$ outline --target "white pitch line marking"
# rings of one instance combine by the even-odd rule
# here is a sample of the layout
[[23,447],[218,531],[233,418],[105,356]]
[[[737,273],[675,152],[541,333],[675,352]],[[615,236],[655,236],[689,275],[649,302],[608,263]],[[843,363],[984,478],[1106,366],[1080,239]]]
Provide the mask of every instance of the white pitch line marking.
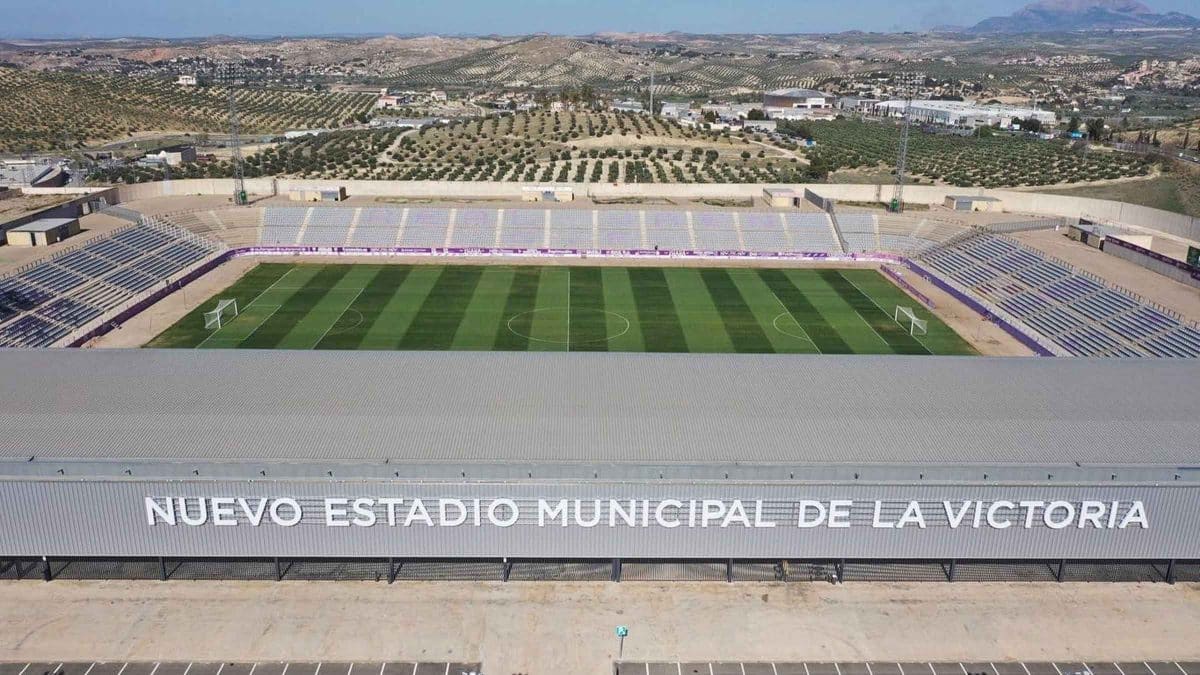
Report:
[[[256,296],[239,311],[239,315],[243,311],[256,303],[261,297],[272,289],[292,272],[295,271],[296,267],[292,267],[282,275],[273,283]],[[200,343],[196,345],[197,349],[222,330],[229,324],[224,324],[219,328],[208,336]]]

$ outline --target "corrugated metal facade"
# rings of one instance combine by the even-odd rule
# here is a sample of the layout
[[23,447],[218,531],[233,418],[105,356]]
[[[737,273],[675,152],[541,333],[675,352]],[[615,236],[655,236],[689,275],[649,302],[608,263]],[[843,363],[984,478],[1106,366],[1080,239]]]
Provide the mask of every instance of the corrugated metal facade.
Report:
[[[661,484],[623,482],[419,483],[344,481],[0,481],[0,553],[5,555],[223,557],[281,556],[300,557],[721,558],[1200,559],[1200,490],[1194,484],[1071,486],[927,484],[897,485],[701,483]],[[292,527],[264,520],[256,526],[235,506],[232,526],[215,525],[210,517],[201,525],[149,523],[145,498],[242,497],[257,511],[256,497],[296,499],[304,518]],[[1003,530],[989,526],[984,518],[976,528],[970,509],[958,527],[951,527],[943,501],[957,514],[964,500],[980,500],[984,509],[998,501],[1069,501],[1077,512],[1083,501],[1118,502],[1117,517],[1079,527],[1074,520],[1060,530],[1048,526],[1039,510],[1027,528],[1023,510],[997,511],[997,520],[1014,523]],[[579,526],[570,501],[567,527],[556,516],[539,526],[538,500],[583,499],[580,516],[585,523],[594,517],[594,499],[651,500],[650,506],[633,505],[634,526],[618,516],[611,526],[608,502],[603,502],[599,526]],[[395,526],[387,523],[387,507],[376,502],[370,509],[378,520],[373,526],[327,526],[324,498],[400,498]],[[721,527],[722,517],[706,526],[687,526],[687,504],[692,500],[743,500],[750,524],[773,522],[775,527],[749,527],[740,519]],[[845,527],[797,527],[800,500],[851,500]],[[470,514],[461,526],[441,526],[437,506],[442,499],[462,499],[471,515],[474,499],[481,499],[480,526]],[[519,510],[519,519],[508,528],[489,523],[485,515],[492,501],[511,498]],[[881,501],[879,523],[897,523],[913,499],[919,502],[926,527],[913,523],[901,529],[875,527],[875,501]],[[681,521],[680,527],[666,527],[650,515],[662,499],[680,500],[685,505],[667,512],[667,522]],[[419,518],[404,525],[413,499],[423,499],[434,526]],[[1142,502],[1146,522],[1115,528],[1132,512],[1134,502]],[[511,514],[507,505],[496,508],[501,523]],[[197,519],[202,512],[193,500],[186,508]],[[1064,522],[1065,510],[1059,510],[1055,522]],[[451,523],[459,511],[448,508]]]
[[[1134,360],[715,356],[38,350],[0,352],[0,556],[324,557],[1082,559],[1200,559],[1200,363]],[[537,524],[538,500],[582,500],[585,523],[593,500],[648,500],[642,515],[667,502],[672,518],[687,517],[668,500],[716,500],[727,511],[735,499],[775,527],[670,526],[638,517],[633,525]],[[512,499],[522,513],[514,525],[388,525],[383,503],[371,506],[376,525],[326,526],[325,498],[426,499],[479,500],[484,510],[495,500]],[[238,525],[147,523],[146,498],[163,508],[169,498],[245,498],[249,506],[261,498],[298,500],[306,519],[290,527],[237,515]],[[973,513],[1009,501],[1063,501],[1058,514],[1117,505],[1117,514],[1055,528],[1013,506],[997,512],[1016,526],[949,525],[944,500],[956,511],[964,500],[980,501]],[[802,501],[851,500],[846,527],[797,527]],[[881,524],[896,523],[915,499],[926,526],[875,527],[876,501]],[[1116,528],[1136,507],[1144,510],[1145,522]]]
[[940,358],[733,355],[318,352],[203,350],[33,350],[0,352],[0,457],[328,461],[389,460],[400,462],[555,462],[1028,464],[1196,464],[1200,428],[1200,363],[1193,360]]

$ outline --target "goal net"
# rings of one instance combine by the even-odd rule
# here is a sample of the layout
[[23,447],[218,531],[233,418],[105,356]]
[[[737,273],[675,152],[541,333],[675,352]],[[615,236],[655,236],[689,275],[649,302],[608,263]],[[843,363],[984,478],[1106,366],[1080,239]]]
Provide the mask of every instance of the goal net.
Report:
[[218,330],[227,322],[238,315],[238,308],[236,299],[220,299],[215,309],[204,313],[204,321],[205,329]]
[[907,329],[910,335],[927,335],[927,321],[917,317],[910,307],[896,306],[894,314],[894,320],[903,327]]

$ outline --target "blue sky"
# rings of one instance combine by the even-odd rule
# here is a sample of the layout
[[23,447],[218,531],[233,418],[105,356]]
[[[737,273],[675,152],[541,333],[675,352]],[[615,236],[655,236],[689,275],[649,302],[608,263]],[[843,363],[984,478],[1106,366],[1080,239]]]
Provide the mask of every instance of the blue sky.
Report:
[[[1013,12],[1027,0],[730,0],[351,0],[7,0],[0,0],[0,37],[131,36],[181,37],[220,34],[249,35],[302,35],[348,33],[524,34],[536,32],[579,34],[606,31],[767,32],[833,32],[852,29],[886,31],[917,29],[940,24],[972,24],[985,17]],[[1200,13],[1198,0],[1148,0],[1155,10]]]

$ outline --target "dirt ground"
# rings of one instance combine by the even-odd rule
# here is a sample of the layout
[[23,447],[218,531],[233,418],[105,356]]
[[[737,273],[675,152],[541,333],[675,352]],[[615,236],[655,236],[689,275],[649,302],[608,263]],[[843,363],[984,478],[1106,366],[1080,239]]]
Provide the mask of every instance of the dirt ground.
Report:
[[[221,290],[229,286],[260,262],[300,262],[308,264],[416,264],[601,266],[646,267],[654,266],[742,268],[749,267],[812,267],[850,269],[867,267],[878,268],[878,264],[790,261],[763,259],[728,260],[702,259],[534,257],[389,256],[242,256],[225,263],[181,290],[164,298],[109,333],[94,339],[84,346],[91,348],[125,348],[140,347],[202,304],[212,304],[213,297]],[[995,325],[982,321],[978,315],[956,299],[915,275],[907,274],[906,279],[935,302],[936,308],[932,311],[975,347],[983,356],[1027,356],[1033,353]]]
[[0,246],[0,274],[6,273],[17,267],[43,258],[62,250],[75,247],[118,227],[128,225],[129,221],[98,213],[80,217],[81,232],[56,244],[42,247],[30,247]]
[[10,661],[170,660],[481,661],[485,674],[610,675],[617,648],[614,626],[629,626],[623,658],[636,661],[980,661],[1039,660],[1090,661],[1200,660],[1200,586],[1194,584],[864,583],[833,586],[822,583],[399,582],[393,586],[368,582],[140,582],[0,581],[0,655]]
[[984,321],[976,312],[954,297],[918,275],[898,268],[904,279],[933,301],[936,306],[932,312],[974,347],[983,356],[1034,356],[1034,352],[1006,332],[996,324]]
[[1076,267],[1088,271],[1168,308],[1193,321],[1200,321],[1200,290],[1172,280],[1129,262],[1070,239],[1062,232],[1045,230],[1019,233],[1012,236],[1024,244],[1061,259]]

